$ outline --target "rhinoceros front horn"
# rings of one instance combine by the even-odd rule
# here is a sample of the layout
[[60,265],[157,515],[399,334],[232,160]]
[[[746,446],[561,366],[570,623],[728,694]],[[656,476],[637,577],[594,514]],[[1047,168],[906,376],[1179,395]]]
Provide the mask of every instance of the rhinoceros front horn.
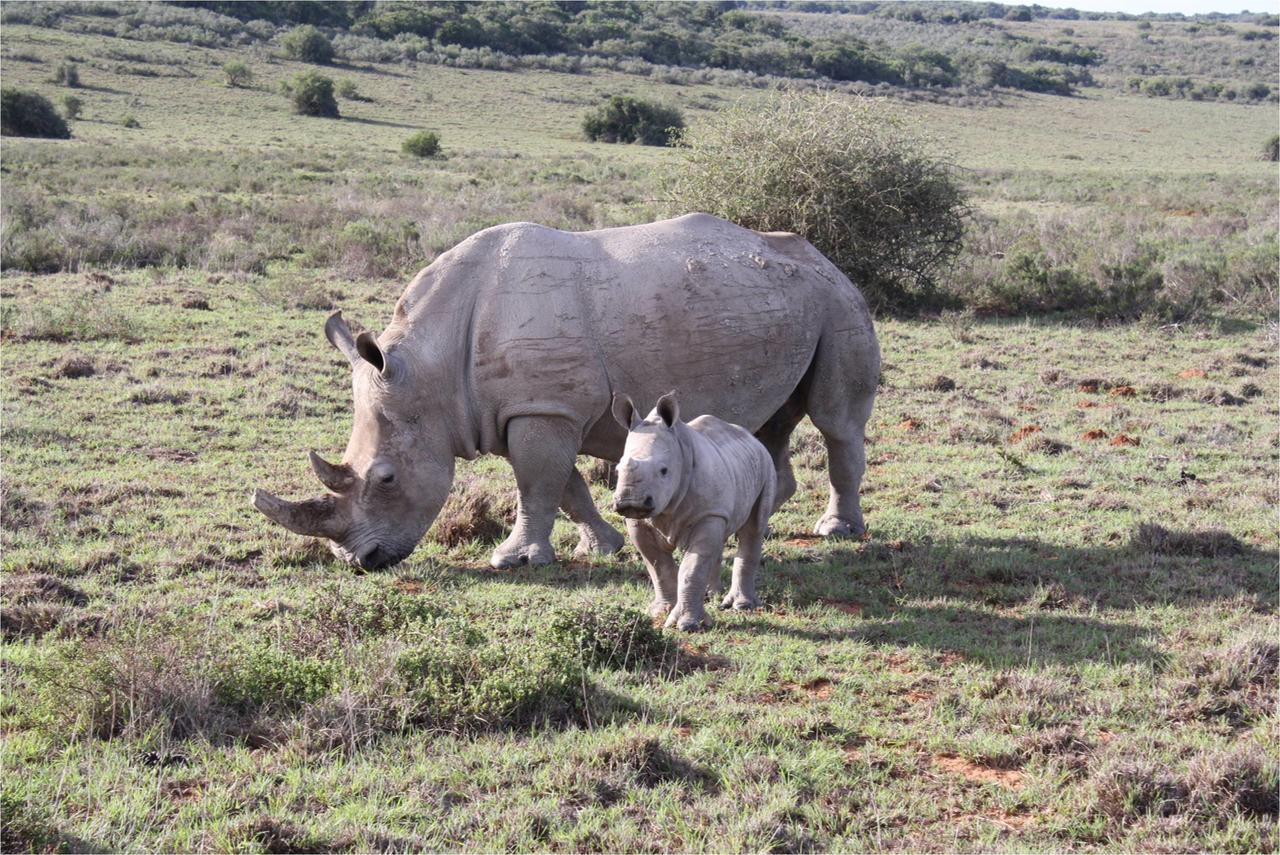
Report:
[[341,541],[347,529],[347,519],[337,497],[327,496],[296,503],[283,500],[259,488],[253,493],[252,504],[269,519],[298,534]]
[[356,480],[356,475],[350,466],[345,464],[337,465],[330,464],[314,451],[309,451],[309,457],[310,465],[318,478],[328,489],[336,493],[344,493],[354,485]]

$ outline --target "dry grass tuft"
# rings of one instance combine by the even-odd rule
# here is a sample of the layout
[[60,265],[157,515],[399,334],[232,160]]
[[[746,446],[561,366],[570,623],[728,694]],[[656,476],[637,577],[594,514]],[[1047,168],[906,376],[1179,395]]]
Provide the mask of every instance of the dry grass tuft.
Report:
[[455,491],[448,499],[433,528],[433,539],[450,548],[472,542],[490,543],[499,540],[514,523],[516,516],[516,497],[510,493],[496,497],[475,485],[464,484],[461,492]]
[[0,584],[0,597],[3,601],[3,608],[0,612],[0,632],[5,640],[24,638],[39,638],[59,625],[72,607],[83,607],[89,599],[79,590],[47,574],[25,574],[5,578]]
[[1189,794],[1186,785],[1175,778],[1164,765],[1151,759],[1114,756],[1106,759],[1093,773],[1091,777],[1096,809],[1110,821],[1120,824],[1127,824],[1145,815],[1170,816],[1177,812]]
[[96,368],[92,359],[86,356],[78,354],[70,354],[56,361],[52,370],[52,377],[59,379],[78,379],[93,376],[96,372]]
[[1244,544],[1228,532],[1218,529],[1199,531],[1175,531],[1153,523],[1140,523],[1131,537],[1131,544],[1137,548],[1159,554],[1213,558],[1240,555],[1246,550]]
[[611,490],[615,488],[617,483],[616,464],[610,461],[594,458],[591,463],[582,474],[586,482],[601,484]]

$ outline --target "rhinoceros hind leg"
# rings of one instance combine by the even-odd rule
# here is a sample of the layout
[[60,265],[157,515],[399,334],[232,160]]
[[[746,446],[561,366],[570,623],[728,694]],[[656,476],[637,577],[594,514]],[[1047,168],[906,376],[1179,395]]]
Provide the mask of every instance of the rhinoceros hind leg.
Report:
[[565,418],[528,416],[512,419],[507,426],[508,455],[516,477],[518,492],[517,520],[511,534],[494,552],[491,558],[491,566],[498,569],[523,565],[539,565],[552,563],[557,559],[550,540],[554,520],[575,465],[579,431]]
[[618,552],[626,543],[625,537],[602,519],[594,503],[589,487],[575,466],[569,476],[560,505],[572,521],[577,524],[580,538],[573,556],[580,558],[593,553],[605,555]]
[[774,462],[777,480],[773,506],[769,511],[774,512],[794,494],[797,485],[790,460],[790,439],[794,430],[804,416],[801,391],[797,390],[786,403],[754,435],[764,445]]
[[827,450],[830,486],[828,507],[815,526],[814,532],[823,536],[846,537],[861,537],[866,531],[860,503],[859,489],[866,467],[865,442],[865,427],[870,416],[874,400],[874,392],[867,394],[855,395],[846,407],[836,407],[834,412],[812,409],[809,416],[823,436]]

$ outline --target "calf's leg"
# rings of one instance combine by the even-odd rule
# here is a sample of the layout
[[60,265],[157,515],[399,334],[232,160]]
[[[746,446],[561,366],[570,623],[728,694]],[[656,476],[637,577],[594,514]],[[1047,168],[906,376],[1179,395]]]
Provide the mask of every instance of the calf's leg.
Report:
[[553,563],[556,559],[550,537],[556,513],[566,492],[575,465],[580,431],[566,418],[527,416],[513,419],[507,425],[508,455],[516,477],[518,492],[517,520],[511,534],[493,553],[490,564],[495,568]]
[[628,534],[640,553],[648,570],[654,589],[654,599],[649,608],[649,615],[654,618],[664,617],[671,611],[677,601],[677,580],[678,570],[672,554],[672,550],[659,536],[646,521],[628,519],[626,523]]
[[669,615],[665,623],[666,628],[675,627],[683,631],[697,631],[709,622],[705,612],[705,600],[712,573],[719,573],[727,534],[725,519],[718,517],[712,517],[697,523],[686,540],[687,546],[678,573],[676,606]]

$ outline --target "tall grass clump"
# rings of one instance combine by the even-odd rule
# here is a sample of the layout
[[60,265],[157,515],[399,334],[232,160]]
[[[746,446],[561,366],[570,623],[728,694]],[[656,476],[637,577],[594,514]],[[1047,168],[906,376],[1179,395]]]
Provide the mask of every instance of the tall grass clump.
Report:
[[1280,161],[1280,135],[1273,135],[1267,141],[1262,150],[1262,159],[1266,161],[1273,162]]
[[669,183],[669,195],[678,213],[702,210],[759,231],[790,231],[806,238],[840,268],[876,307],[905,307],[926,301],[934,292],[934,276],[961,248],[965,210],[964,196],[947,163],[880,102],[826,93],[783,93],[764,105],[739,103],[681,136],[684,154]]
[[300,115],[333,118],[341,117],[334,94],[334,85],[332,79],[314,72],[305,72],[297,75],[283,86],[285,92],[292,100],[295,112]]
[[583,130],[588,140],[612,143],[640,143],[646,145],[663,146],[671,144],[673,133],[685,128],[683,117],[678,109],[657,103],[625,96],[614,96],[584,119]]
[[68,139],[71,135],[66,123],[47,99],[37,94],[6,87],[0,90],[0,135]]

